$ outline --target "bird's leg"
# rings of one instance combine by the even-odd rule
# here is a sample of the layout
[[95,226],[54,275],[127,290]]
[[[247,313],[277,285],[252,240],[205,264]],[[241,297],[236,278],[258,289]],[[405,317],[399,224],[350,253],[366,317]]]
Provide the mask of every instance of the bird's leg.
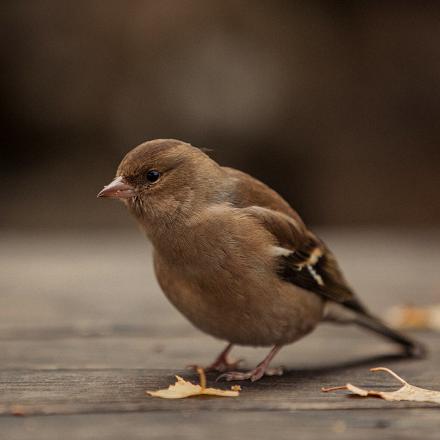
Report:
[[[229,359],[228,355],[232,348],[234,344],[228,344],[224,350],[220,353],[213,363],[203,369],[207,372],[215,371],[223,373],[237,368],[241,360],[233,361]],[[194,364],[188,367],[191,368],[198,368]]]
[[206,371],[213,371],[224,372],[232,370],[238,367],[241,360],[234,361],[230,359],[228,355],[232,348],[234,344],[228,344],[225,349],[221,352],[212,364],[205,368]]
[[245,380],[249,379],[253,382],[258,380],[264,375],[282,375],[283,373],[282,368],[269,368],[269,364],[281,348],[281,346],[274,346],[264,360],[254,369],[247,372],[230,371],[220,375],[216,380],[224,379],[228,381],[239,380]]

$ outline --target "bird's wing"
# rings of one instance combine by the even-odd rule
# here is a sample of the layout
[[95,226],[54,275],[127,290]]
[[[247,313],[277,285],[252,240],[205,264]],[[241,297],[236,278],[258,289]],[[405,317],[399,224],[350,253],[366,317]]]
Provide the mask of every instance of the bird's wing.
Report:
[[305,289],[316,293],[326,298],[342,304],[359,312],[365,312],[364,308],[356,298],[353,292],[348,286],[334,256],[321,240],[308,230],[303,224],[285,214],[269,209],[258,206],[251,206],[242,209],[248,214],[254,217],[275,237],[279,251],[279,257],[278,275],[284,280]]
[[[348,286],[333,255],[321,240],[284,214],[265,208],[254,206],[253,207],[243,208],[247,213],[257,218],[266,229],[272,233],[281,247],[279,254],[280,263],[277,271],[281,278],[302,288],[314,292],[331,301],[330,305],[334,306],[339,304],[344,307],[333,308],[327,318],[341,322],[352,322],[392,340],[403,346],[408,354],[412,356],[423,356],[426,351],[422,345],[388,326],[381,320],[369,312],[356,297],[353,292]],[[343,312],[345,307],[355,313],[348,316]]]
[[[235,182],[231,202],[236,207],[241,208],[251,215],[257,218],[261,223],[275,238],[280,249],[278,273],[282,279],[344,305],[359,312],[366,313],[365,309],[357,299],[345,280],[334,256],[321,240],[307,229],[301,218],[279,194],[258,180],[243,172],[230,168],[223,168],[231,180]],[[284,248],[288,252],[283,252]]]
[[[408,353],[419,356],[425,352],[423,346],[390,328],[379,319],[370,313],[359,301],[346,282],[334,256],[321,240],[307,229],[300,217],[280,195],[259,181],[244,173],[230,168],[224,168],[226,174],[233,183],[231,194],[230,203],[237,208],[241,208],[244,212],[256,218],[266,230],[272,234],[278,247],[277,252],[279,256],[278,274],[284,280],[320,295],[330,300],[332,306],[340,304],[344,307],[339,308],[333,308],[334,312],[331,318],[341,322],[352,322],[391,339],[405,347]],[[356,313],[347,315],[343,312],[345,307]],[[342,308],[342,316],[339,315]]]

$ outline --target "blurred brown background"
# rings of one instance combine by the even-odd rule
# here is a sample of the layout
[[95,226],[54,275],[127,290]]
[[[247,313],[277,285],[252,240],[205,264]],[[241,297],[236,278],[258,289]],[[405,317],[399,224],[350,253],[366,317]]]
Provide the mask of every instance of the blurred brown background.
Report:
[[128,218],[122,207],[94,199],[98,190],[109,181],[126,150],[146,139],[172,137],[214,149],[212,154],[220,162],[250,172],[276,188],[313,224],[338,225],[438,226],[440,222],[440,122],[440,2],[397,2],[323,1],[319,2],[190,0],[116,1],[2,0],[1,9],[0,41],[2,58],[1,100],[3,116],[1,162],[1,205],[0,226],[9,228],[34,227],[43,228],[109,227],[127,224]]

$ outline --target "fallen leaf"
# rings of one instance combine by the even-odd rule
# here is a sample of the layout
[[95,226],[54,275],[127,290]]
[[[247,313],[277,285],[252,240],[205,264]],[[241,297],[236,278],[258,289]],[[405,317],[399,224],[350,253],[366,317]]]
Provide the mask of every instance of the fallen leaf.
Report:
[[25,411],[23,406],[18,404],[16,405],[12,405],[10,408],[10,414],[14,416],[25,416]]
[[324,388],[320,389],[324,392],[330,392],[338,390],[347,390],[358,396],[366,397],[370,396],[375,397],[379,397],[388,401],[410,401],[440,403],[440,391],[437,391],[420,388],[412,385],[407,382],[390,369],[382,367],[379,367],[369,370],[375,372],[380,371],[384,371],[390,374],[403,384],[401,388],[395,391],[390,392],[369,390],[357,387],[349,383],[343,386]]
[[440,331],[440,304],[434,304],[436,305],[424,306],[426,307],[407,305],[393,307],[389,310],[387,320],[391,326],[402,329],[437,330],[435,331]]
[[194,384],[185,380],[181,376],[176,376],[177,382],[173,385],[171,385],[166,389],[155,391],[147,391],[148,394],[154,397],[158,397],[168,399],[177,399],[191,397],[191,396],[208,395],[226,397],[238,397],[241,388],[238,384],[231,387],[231,390],[223,390],[215,388],[206,388],[206,377],[203,369],[198,367],[197,372],[199,373],[200,383],[199,385]]

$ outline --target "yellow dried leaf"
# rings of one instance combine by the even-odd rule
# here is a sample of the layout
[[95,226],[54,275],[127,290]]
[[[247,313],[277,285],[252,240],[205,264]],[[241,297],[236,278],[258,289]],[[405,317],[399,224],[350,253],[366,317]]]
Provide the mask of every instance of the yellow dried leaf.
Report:
[[440,305],[438,304],[422,307],[418,307],[410,305],[396,306],[390,309],[387,320],[391,326],[398,328],[405,329],[433,330],[440,331]]
[[235,386],[231,387],[231,390],[223,390],[215,388],[206,388],[206,377],[203,369],[199,368],[197,369],[200,379],[200,384],[198,385],[192,383],[185,380],[181,376],[176,376],[177,382],[173,385],[171,385],[166,389],[155,391],[147,391],[148,394],[154,397],[158,397],[168,399],[179,399],[193,396],[206,395],[226,397],[238,397],[240,388],[239,386]]
[[369,370],[375,372],[380,371],[384,371],[390,374],[403,384],[401,388],[395,391],[390,392],[369,390],[357,387],[349,383],[343,386],[332,387],[328,388],[322,388],[322,392],[330,392],[338,390],[347,390],[358,396],[366,397],[370,396],[374,397],[378,397],[388,401],[398,401],[431,402],[440,404],[440,391],[429,390],[417,387],[410,384],[403,379],[390,369],[382,367],[379,367]]

